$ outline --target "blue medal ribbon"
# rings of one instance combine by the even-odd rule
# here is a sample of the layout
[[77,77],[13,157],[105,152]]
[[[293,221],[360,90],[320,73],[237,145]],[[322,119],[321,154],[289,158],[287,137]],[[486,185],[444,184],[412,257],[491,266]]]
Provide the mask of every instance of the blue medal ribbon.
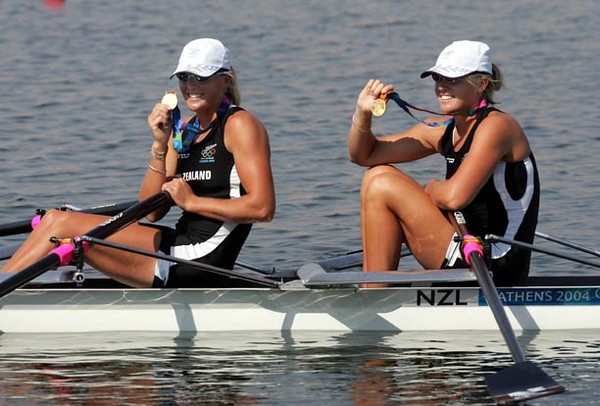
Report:
[[229,109],[230,105],[229,101],[225,98],[221,103],[217,111],[217,118],[204,129],[200,129],[200,123],[197,117],[194,118],[193,122],[185,123],[182,121],[180,110],[178,106],[171,111],[171,117],[173,129],[173,148],[179,153],[187,153],[197,136],[207,132],[215,126]]
[[[419,122],[431,127],[442,127],[446,126],[451,123],[454,119],[454,117],[449,118],[441,122],[428,122],[417,117],[408,109],[410,108],[436,115],[446,115],[425,109],[419,108],[410,104],[401,98],[397,92],[392,92],[387,95],[387,98],[392,100],[409,115],[414,119]],[[475,114],[478,109],[488,106],[483,99],[478,108],[469,111],[465,113],[454,114],[457,115],[464,115],[471,116]]]

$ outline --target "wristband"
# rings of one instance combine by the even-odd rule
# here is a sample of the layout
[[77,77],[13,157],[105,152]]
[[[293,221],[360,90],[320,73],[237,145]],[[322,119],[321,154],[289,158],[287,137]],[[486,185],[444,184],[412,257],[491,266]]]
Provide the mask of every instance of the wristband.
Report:
[[157,151],[152,147],[151,146],[150,152],[151,158],[161,161],[164,161],[167,153],[167,151],[163,151],[161,152]]

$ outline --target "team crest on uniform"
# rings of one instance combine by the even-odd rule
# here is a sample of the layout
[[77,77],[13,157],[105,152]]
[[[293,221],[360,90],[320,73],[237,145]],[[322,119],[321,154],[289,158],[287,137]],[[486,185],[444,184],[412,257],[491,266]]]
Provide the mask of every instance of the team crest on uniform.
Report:
[[211,144],[202,149],[200,153],[201,157],[199,161],[201,163],[210,163],[215,162],[215,160],[216,148],[217,144]]

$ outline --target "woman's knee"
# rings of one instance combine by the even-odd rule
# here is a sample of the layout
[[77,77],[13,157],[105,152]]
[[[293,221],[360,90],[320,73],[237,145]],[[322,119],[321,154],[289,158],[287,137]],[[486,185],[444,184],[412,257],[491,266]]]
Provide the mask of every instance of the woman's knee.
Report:
[[361,194],[363,199],[376,196],[380,196],[391,193],[395,194],[402,190],[403,184],[409,182],[410,178],[398,169],[388,165],[380,165],[367,170],[363,178],[361,189]]
[[[76,234],[86,231],[91,228],[90,223],[80,214],[67,211],[56,210],[52,210],[45,213],[38,227],[43,229],[47,233],[60,238],[68,238],[72,237]],[[99,224],[101,220],[100,219],[96,222]]]
[[363,176],[363,184],[368,183],[375,179],[383,174],[387,174],[396,172],[400,172],[399,170],[389,165],[379,165],[370,168],[366,170]]
[[69,223],[69,213],[64,211],[58,210],[50,210],[44,214],[38,227],[40,226],[45,229],[54,231],[59,232],[65,228],[65,225]]
[[389,173],[394,169],[389,166],[385,165],[380,165],[382,166],[377,166],[370,168],[364,173],[361,186],[362,191],[365,192],[374,185],[380,182],[382,176]]

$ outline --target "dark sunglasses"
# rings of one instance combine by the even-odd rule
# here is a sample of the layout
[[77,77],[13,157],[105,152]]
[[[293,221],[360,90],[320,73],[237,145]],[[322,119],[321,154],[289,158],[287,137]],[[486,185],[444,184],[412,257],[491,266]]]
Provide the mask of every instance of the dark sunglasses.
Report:
[[198,83],[205,83],[209,81],[211,79],[215,77],[223,74],[223,72],[217,71],[217,72],[207,77],[203,77],[192,73],[186,72],[181,72],[176,74],[176,76],[180,81],[185,82],[190,81],[188,80],[193,79]]
[[440,75],[436,73],[431,73],[431,77],[434,81],[434,82],[438,83],[441,81],[443,81],[450,84],[455,84],[461,81],[463,77],[454,78],[450,78]]

